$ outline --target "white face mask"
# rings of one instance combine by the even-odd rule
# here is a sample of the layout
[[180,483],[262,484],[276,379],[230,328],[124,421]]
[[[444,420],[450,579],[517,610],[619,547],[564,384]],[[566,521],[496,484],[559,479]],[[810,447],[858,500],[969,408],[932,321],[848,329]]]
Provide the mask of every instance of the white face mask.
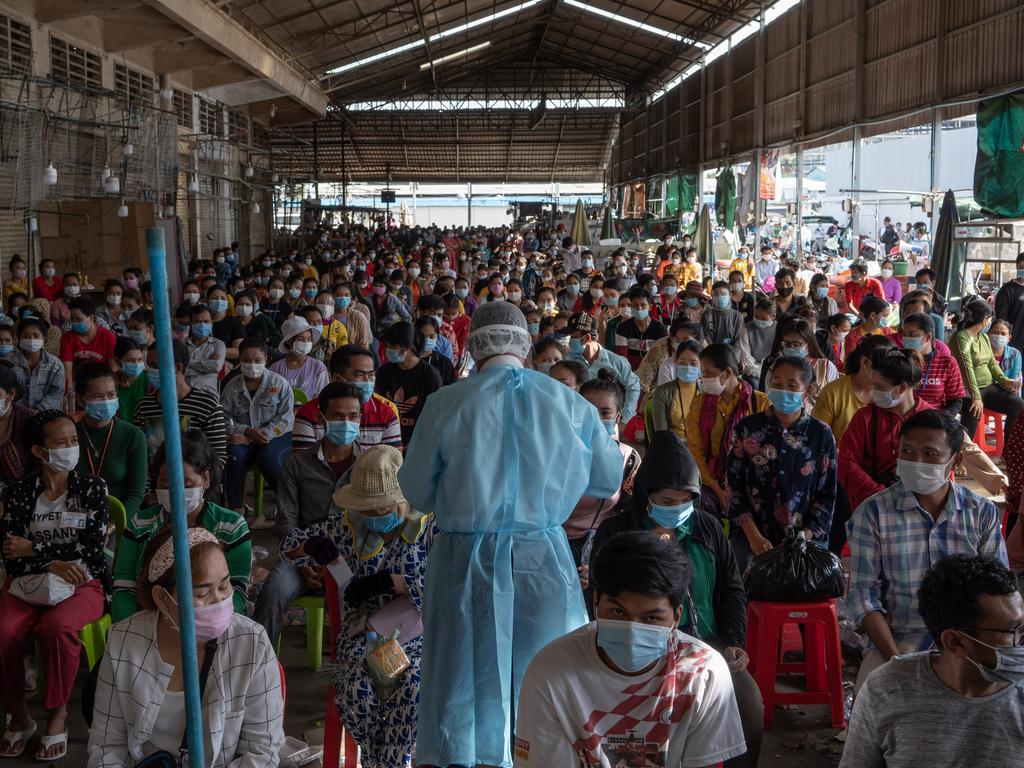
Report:
[[279,300],[283,297],[284,293],[284,289],[269,289],[269,296],[275,301]]
[[79,447],[78,445],[60,448],[47,449],[48,457],[46,464],[49,468],[55,472],[61,473],[70,471],[77,466],[79,458]]
[[897,474],[905,486],[912,492],[922,494],[930,494],[940,489],[949,479],[948,462],[944,464],[934,464],[909,460],[897,459]]
[[329,319],[334,316],[335,308],[333,304],[318,304],[317,307],[321,314],[325,319]]
[[523,293],[516,291],[512,292],[509,292],[507,295],[509,301],[517,301],[521,299]]
[[312,348],[312,342],[306,341],[295,341],[292,346],[292,350],[296,353],[302,355],[308,355]]
[[720,376],[715,377],[702,377],[700,380],[700,388],[703,393],[713,396],[719,396],[724,392],[725,386]]
[[[184,490],[184,498],[186,514],[190,514],[200,507],[204,503],[205,489],[201,487],[186,487]],[[170,489],[157,489],[156,493],[158,503],[166,510],[170,511],[171,507]]]
[[242,363],[241,368],[244,376],[248,378],[259,378],[263,375],[266,365],[265,363]]
[[199,294],[195,293],[185,293],[184,296],[185,301],[191,304],[196,304],[199,298]]
[[236,307],[238,314],[242,317],[247,317],[253,314],[253,307],[250,305],[239,305]]
[[122,295],[108,295],[106,300],[109,306],[114,307],[121,305]]
[[21,341],[21,347],[23,351],[30,354],[34,354],[42,349],[44,343],[44,339],[26,338]]

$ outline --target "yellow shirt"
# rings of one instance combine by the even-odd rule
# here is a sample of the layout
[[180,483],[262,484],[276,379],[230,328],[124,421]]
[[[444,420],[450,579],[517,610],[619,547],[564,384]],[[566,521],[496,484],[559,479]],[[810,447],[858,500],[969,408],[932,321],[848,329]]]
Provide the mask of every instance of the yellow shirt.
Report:
[[31,297],[28,278],[19,281],[13,278],[11,278],[4,283],[3,290],[3,301],[5,309],[8,300],[11,295],[19,292],[24,293],[27,297]]
[[312,278],[319,282],[319,272],[315,267],[311,265],[306,265],[303,270],[303,280],[307,279]]
[[729,267],[730,273],[736,271],[741,272],[744,277],[745,288],[749,289],[753,289],[753,280],[755,272],[754,267],[748,258],[737,257],[732,260]]
[[685,383],[677,380],[677,395],[673,398],[669,421],[670,429],[683,440],[686,441],[686,419],[697,393],[696,383]]
[[327,342],[336,349],[341,346],[348,344],[348,332],[346,326],[339,320],[335,319],[331,321],[329,326],[325,326],[323,335]]
[[[726,402],[724,397],[718,397],[717,409],[710,439],[711,454],[706,454],[704,446],[704,438],[701,431],[700,418],[705,395],[701,393],[695,396],[688,410],[685,425],[687,443],[700,471],[702,481],[706,484],[717,483],[710,470],[710,462],[718,455],[727,424],[738,402],[738,394],[731,402]],[[762,412],[771,405],[765,393],[754,390],[753,395],[753,407],[749,415]]]
[[853,380],[851,376],[843,376],[822,387],[811,414],[813,416],[831,427],[836,443],[838,444],[854,415],[867,404],[859,399],[853,390]]
[[687,282],[695,281],[700,282],[702,277],[702,269],[700,264],[695,261],[691,263],[687,262],[682,265],[681,272],[677,272],[679,285],[681,292]]

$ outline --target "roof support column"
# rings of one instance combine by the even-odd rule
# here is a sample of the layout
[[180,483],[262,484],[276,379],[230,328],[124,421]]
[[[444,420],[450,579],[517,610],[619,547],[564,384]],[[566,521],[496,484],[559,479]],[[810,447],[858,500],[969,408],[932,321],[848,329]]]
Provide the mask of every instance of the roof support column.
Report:
[[764,0],[760,2],[759,30],[757,48],[757,56],[755,85],[756,137],[755,162],[755,193],[754,197],[755,209],[755,239],[754,250],[755,258],[759,256],[762,240],[762,218],[761,214],[762,204],[760,197],[760,178],[762,171],[762,152],[764,145],[764,117],[766,98],[766,79],[765,75],[766,61],[765,8]]

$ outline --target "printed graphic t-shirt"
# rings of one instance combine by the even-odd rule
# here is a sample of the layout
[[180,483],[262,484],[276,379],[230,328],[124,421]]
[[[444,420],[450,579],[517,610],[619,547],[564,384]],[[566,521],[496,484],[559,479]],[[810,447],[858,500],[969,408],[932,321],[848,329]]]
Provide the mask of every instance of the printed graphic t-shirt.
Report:
[[514,750],[514,768],[594,768],[600,766],[627,766],[631,768],[706,767],[745,753],[746,749],[730,673],[725,660],[711,647],[677,630],[673,633],[666,658],[651,671],[638,676],[621,675],[609,668],[599,657],[596,644],[597,626],[596,621],[549,644],[533,658],[523,682],[520,694]]

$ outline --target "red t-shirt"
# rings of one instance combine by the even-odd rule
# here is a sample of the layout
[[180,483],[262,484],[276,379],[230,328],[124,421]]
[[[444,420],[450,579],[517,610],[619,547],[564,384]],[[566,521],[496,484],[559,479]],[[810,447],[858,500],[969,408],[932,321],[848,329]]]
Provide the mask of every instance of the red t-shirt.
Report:
[[63,281],[61,276],[55,275],[53,278],[53,285],[47,285],[45,277],[39,276],[34,279],[32,287],[34,298],[44,298],[51,303],[63,295]]
[[867,295],[874,295],[884,299],[884,292],[880,281],[875,278],[869,277],[865,285],[863,286],[851,280],[844,284],[844,293],[848,307],[854,307],[859,309],[861,303]]
[[65,362],[107,362],[113,358],[115,353],[116,335],[108,329],[97,326],[95,336],[91,342],[86,343],[79,334],[69,331],[61,337],[60,355],[61,360]]

